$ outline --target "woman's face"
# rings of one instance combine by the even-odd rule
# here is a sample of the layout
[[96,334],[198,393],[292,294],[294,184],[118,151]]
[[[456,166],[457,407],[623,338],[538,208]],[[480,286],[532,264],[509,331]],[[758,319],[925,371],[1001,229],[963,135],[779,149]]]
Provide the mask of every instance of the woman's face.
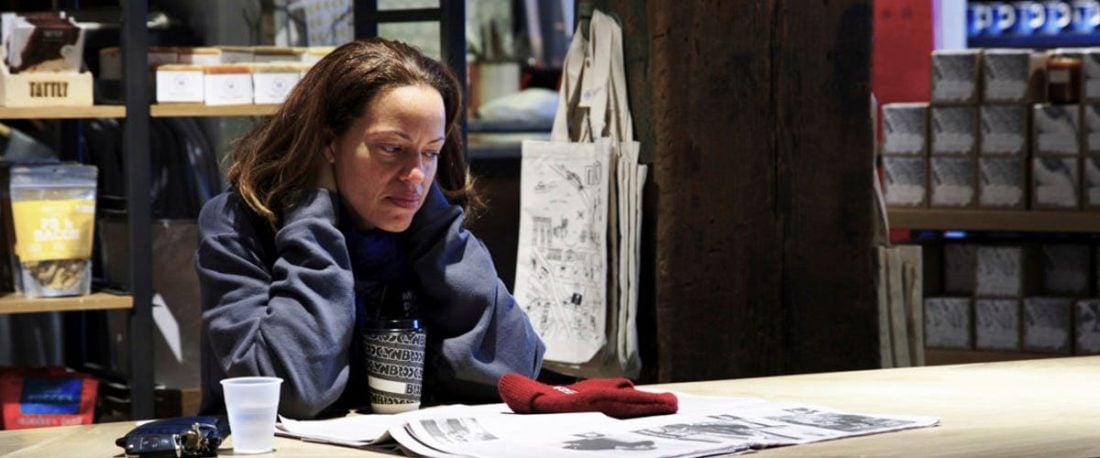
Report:
[[441,95],[431,86],[415,85],[398,87],[379,93],[368,107],[365,115],[355,120],[346,133],[335,139],[330,149],[325,151],[326,157],[333,163],[336,183],[342,201],[358,228],[366,230],[375,228],[390,232],[400,232],[408,228],[415,213],[424,202],[436,173],[438,158],[445,141],[445,108]]

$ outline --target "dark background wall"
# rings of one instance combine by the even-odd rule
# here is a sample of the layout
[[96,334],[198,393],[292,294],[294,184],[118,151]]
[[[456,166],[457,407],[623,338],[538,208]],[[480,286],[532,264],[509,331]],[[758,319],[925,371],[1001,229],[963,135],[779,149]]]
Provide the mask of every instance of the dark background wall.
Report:
[[[871,0],[766,1],[596,0],[587,3],[618,18],[622,26],[631,105],[637,137],[652,168],[645,193],[640,330],[646,381],[680,381],[871,368],[878,365],[877,308],[875,304],[871,250],[873,155],[869,103]],[[514,264],[515,228],[518,165],[474,163],[475,170],[494,171],[484,181],[492,208],[479,224],[507,280]]]

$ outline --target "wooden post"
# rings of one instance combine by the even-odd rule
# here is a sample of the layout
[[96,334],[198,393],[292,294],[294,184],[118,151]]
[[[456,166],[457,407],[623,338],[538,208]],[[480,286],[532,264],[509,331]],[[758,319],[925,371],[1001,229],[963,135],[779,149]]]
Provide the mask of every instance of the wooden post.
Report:
[[877,367],[878,351],[877,320],[871,247],[873,154],[869,108],[871,11],[870,0],[816,2],[778,1],[595,0],[595,7],[616,16],[622,23],[631,107],[644,158],[653,162],[646,191],[640,328],[646,381],[680,381]]

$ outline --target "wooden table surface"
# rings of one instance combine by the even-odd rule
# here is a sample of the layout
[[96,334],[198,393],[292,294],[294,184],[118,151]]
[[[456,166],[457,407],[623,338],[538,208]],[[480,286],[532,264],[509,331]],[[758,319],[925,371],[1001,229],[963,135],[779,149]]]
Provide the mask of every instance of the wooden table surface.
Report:
[[[661,388],[702,395],[745,396],[813,404],[843,410],[866,413],[939,416],[942,423],[935,427],[759,451],[761,455],[792,456],[1100,456],[1100,356],[929,367],[844,372],[657,385]],[[0,432],[0,456],[64,456],[111,457],[122,452],[113,441],[134,426],[131,422]],[[276,438],[276,455],[310,457],[383,456],[374,452]],[[231,455],[231,450],[223,450],[223,455]]]

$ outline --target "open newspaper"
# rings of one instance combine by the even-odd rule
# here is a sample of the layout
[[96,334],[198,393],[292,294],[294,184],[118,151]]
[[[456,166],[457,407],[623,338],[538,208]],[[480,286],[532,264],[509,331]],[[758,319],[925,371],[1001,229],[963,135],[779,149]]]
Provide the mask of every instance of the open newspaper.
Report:
[[430,408],[398,415],[362,415],[330,420],[306,421],[283,420],[277,428],[281,435],[359,447],[394,442],[408,454],[432,457],[522,457],[569,456],[584,457],[625,456],[640,458],[659,457],[695,457],[744,452],[764,448],[800,444],[930,426],[939,423],[936,417],[857,414],[803,404],[765,401],[761,399],[678,395],[680,408],[677,414],[619,420],[597,413],[518,415],[503,404],[472,406],[460,405]]

